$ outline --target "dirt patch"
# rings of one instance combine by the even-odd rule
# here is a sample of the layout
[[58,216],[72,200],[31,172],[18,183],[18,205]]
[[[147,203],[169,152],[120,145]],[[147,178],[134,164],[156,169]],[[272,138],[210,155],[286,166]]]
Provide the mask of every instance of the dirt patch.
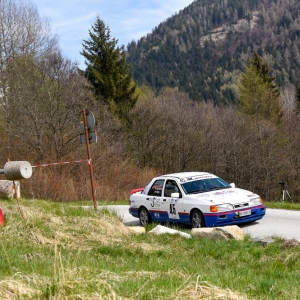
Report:
[[[227,34],[231,28],[232,27],[224,25],[222,26],[216,27],[212,30],[206,35],[201,37],[200,40],[200,46],[204,46],[205,41],[209,41],[211,40],[215,42],[220,40],[224,40]],[[257,25],[258,17],[259,12],[255,11],[256,12],[252,12],[252,18],[249,23],[248,19],[241,19],[237,21],[237,24],[233,25],[234,30],[238,31],[244,28],[248,28],[252,29]]]

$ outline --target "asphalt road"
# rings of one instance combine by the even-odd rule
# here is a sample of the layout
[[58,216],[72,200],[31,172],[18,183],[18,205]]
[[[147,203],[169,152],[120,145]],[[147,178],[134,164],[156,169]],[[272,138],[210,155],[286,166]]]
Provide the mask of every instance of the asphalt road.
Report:
[[[276,236],[285,239],[295,239],[300,241],[300,211],[295,211],[279,209],[267,209],[266,214],[261,220],[248,224],[239,226],[243,230],[244,234],[249,234],[253,238]],[[122,219],[125,225],[134,226],[140,226],[139,219],[135,218],[130,215],[128,211],[129,207],[128,205],[112,205],[106,207],[117,212]]]

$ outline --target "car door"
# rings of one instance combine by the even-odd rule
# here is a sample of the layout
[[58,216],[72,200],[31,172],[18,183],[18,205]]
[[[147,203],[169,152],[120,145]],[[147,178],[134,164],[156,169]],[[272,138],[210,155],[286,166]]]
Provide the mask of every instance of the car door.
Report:
[[165,185],[164,187],[164,191],[162,199],[162,203],[160,206],[161,210],[167,211],[168,221],[173,222],[179,221],[180,219],[179,213],[181,210],[182,206],[182,202],[180,198],[173,198],[171,195],[174,193],[179,193],[180,191],[177,184],[175,180],[167,180]]
[[146,198],[147,202],[148,210],[151,216],[152,220],[162,222],[167,221],[168,217],[168,213],[164,210],[165,205],[162,205],[163,201],[162,200],[163,188],[165,183],[165,179],[156,179],[150,188]]

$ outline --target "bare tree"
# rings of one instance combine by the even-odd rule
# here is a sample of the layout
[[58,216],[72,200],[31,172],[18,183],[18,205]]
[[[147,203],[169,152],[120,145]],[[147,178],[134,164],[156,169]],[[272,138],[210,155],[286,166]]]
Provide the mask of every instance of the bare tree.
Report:
[[19,57],[9,62],[7,70],[9,89],[7,97],[9,104],[7,108],[8,114],[14,117],[9,120],[9,125],[7,128],[11,137],[19,143],[14,142],[15,148],[21,148],[23,152],[35,152],[35,160],[39,160],[49,157],[60,159],[65,155],[78,147],[79,141],[79,120],[80,112],[85,106],[89,100],[87,89],[83,87],[88,85],[84,78],[78,73],[77,64],[63,58],[59,52],[58,53],[50,54],[38,60],[27,56]]
[[27,55],[38,56],[57,48],[57,38],[51,34],[51,28],[47,20],[42,20],[39,16],[36,6],[27,0],[0,0],[0,77],[1,78],[9,60],[14,58],[19,55]]
[[141,99],[137,104],[132,113],[133,126],[130,139],[128,139],[131,152],[136,159],[137,164],[141,167],[152,167],[164,172],[170,172],[187,170],[193,168],[196,160],[202,160],[203,156],[199,155],[203,150],[203,131],[201,130],[203,123],[201,117],[202,114],[199,108],[199,104],[189,99],[186,94],[170,89],[166,89],[157,98],[152,94],[146,99]]
[[[10,61],[21,55],[26,55],[34,57],[38,57],[48,53],[54,52],[58,50],[57,37],[51,34],[51,27],[46,19],[42,20],[39,16],[36,6],[29,1],[25,0],[0,0],[0,115],[1,137],[5,144],[9,146],[12,138],[7,134],[10,130],[9,125],[10,120],[14,118],[14,116],[8,113],[8,94],[9,85],[7,81],[7,66]],[[9,150],[6,156],[10,156]]]
[[296,91],[295,86],[291,84],[287,84],[280,88],[280,101],[282,106],[285,113],[285,114],[293,112],[296,108],[296,98],[295,100]]

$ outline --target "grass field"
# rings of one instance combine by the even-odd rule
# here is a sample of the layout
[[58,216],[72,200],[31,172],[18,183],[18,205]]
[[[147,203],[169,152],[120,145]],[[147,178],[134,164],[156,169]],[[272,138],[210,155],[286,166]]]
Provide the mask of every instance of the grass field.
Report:
[[[106,210],[84,210],[79,206],[85,203],[54,203],[49,201],[20,199],[20,206],[13,200],[0,200],[0,205],[5,217],[5,226],[0,228],[1,247],[0,266],[0,299],[240,299],[300,299],[300,248],[297,242],[277,239],[275,243],[264,246],[254,242],[247,235],[244,241],[215,241],[197,238],[187,239],[178,235],[167,235],[156,236],[149,234],[135,234],[126,227],[116,215]],[[146,228],[147,232],[157,225],[151,225]],[[188,232],[188,228],[173,227]]]

